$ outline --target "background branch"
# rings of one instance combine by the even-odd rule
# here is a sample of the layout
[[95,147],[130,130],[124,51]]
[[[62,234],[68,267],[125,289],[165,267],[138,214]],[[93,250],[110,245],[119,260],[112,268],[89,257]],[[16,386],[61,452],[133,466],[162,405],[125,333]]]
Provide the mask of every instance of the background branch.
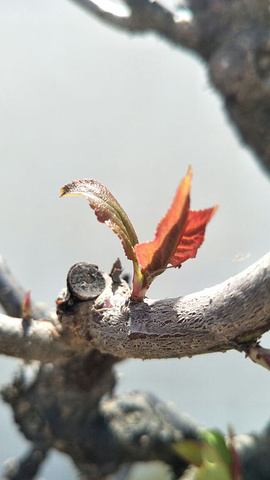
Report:
[[[26,290],[22,287],[14,277],[8,267],[3,257],[0,255],[0,303],[8,315],[15,317],[21,317],[22,311],[22,304],[26,294]],[[32,319],[39,319],[48,315],[48,310],[44,304],[34,304],[32,301]]]
[[[112,368],[114,361],[113,357],[105,356],[96,351],[61,364],[47,365],[36,368],[36,364],[30,364],[19,371],[12,384],[5,387],[2,391],[3,398],[12,408],[15,420],[26,437],[34,443],[33,451],[19,463],[17,469],[9,470],[5,479],[14,480],[26,480],[25,475],[39,466],[37,460],[42,460],[49,448],[55,448],[69,455],[81,474],[93,479],[98,479],[115,472],[123,465],[140,461],[160,460],[170,466],[172,479],[177,479],[186,471],[187,463],[176,454],[172,445],[190,439],[199,440],[199,426],[185,415],[178,416],[172,408],[150,394],[140,392],[117,395],[112,395],[114,380]],[[257,435],[236,435],[236,447],[242,461],[243,480],[268,480],[270,438],[268,429]],[[100,400],[106,392],[107,396],[101,403]],[[36,457],[35,451],[40,452]]]
[[145,0],[127,0],[123,4],[129,7],[130,13],[123,17],[119,17],[116,12],[115,2],[109,1],[111,8],[109,13],[103,8],[104,2],[81,0],[71,0],[90,12],[104,19],[112,25],[134,32],[153,31],[176,44],[190,49],[204,59],[208,65],[209,73],[212,83],[222,95],[227,112],[241,137],[255,152],[268,172],[270,172],[270,125],[269,121],[270,103],[270,34],[269,25],[270,19],[269,2],[265,0],[188,0],[186,8],[179,8],[172,12],[157,1]]

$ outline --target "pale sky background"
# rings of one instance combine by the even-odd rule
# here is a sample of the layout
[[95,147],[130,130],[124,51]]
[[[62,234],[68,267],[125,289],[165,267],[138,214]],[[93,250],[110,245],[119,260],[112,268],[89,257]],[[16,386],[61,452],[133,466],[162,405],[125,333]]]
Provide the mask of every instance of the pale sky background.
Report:
[[[156,280],[148,293],[151,298],[184,295],[213,285],[239,272],[261,257],[269,248],[269,182],[250,151],[241,145],[223,110],[222,101],[210,85],[204,65],[194,56],[151,34],[135,36],[116,30],[88,15],[68,0],[0,0],[0,148],[2,165],[0,183],[1,251],[18,280],[27,288],[31,288],[33,299],[46,301],[52,307],[70,266],[79,261],[95,262],[102,270],[109,271],[115,259],[120,256],[126,272],[131,272],[131,266],[125,258],[118,238],[105,226],[97,222],[86,201],[75,198],[59,199],[59,188],[71,180],[87,177],[97,179],[109,188],[126,210],[136,229],[141,241],[153,239],[157,223],[169,206],[179,182],[186,173],[189,164],[193,166],[192,209],[199,209],[219,204],[220,208],[207,230],[206,241],[200,250],[197,259],[188,261],[180,270],[170,270]],[[117,367],[121,376],[117,391],[146,390],[158,395],[161,400],[173,402],[177,411],[187,413],[203,426],[225,429],[230,423],[238,433],[260,430],[269,419],[270,374],[236,352],[177,360],[149,361],[130,360]],[[12,422],[10,411],[5,404],[0,404],[1,439],[0,462],[24,452],[27,444]],[[54,453],[41,472],[47,480],[73,479],[78,477],[67,458]],[[18,365],[18,361],[2,357],[1,363],[1,383],[8,381]],[[240,254],[242,261],[235,261]]]

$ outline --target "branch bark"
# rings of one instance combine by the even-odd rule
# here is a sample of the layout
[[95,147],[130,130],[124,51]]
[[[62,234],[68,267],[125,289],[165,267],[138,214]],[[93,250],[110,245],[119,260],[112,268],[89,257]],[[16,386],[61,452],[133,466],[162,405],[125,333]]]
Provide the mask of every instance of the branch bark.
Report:
[[226,109],[232,122],[236,127],[243,141],[254,150],[268,173],[270,173],[270,124],[269,120],[270,110],[270,13],[268,0],[187,0],[187,7],[171,11],[158,1],[144,0],[126,0],[122,4],[127,6],[130,11],[120,14],[114,1],[107,1],[108,8],[104,9],[104,2],[87,0],[70,0],[112,25],[131,32],[154,32],[178,45],[191,50],[204,59],[208,65],[210,78],[213,84],[222,95]]
[[58,328],[49,320],[32,321],[25,331],[22,319],[10,317],[0,313],[0,354],[21,358],[25,360],[38,360],[42,362],[49,362],[66,359],[79,352],[83,353],[82,344],[78,345],[78,342],[62,332],[60,324]]
[[[58,321],[53,323],[49,320],[32,321],[25,331],[21,319],[12,318],[5,315],[0,315],[0,352],[7,355],[46,362],[65,359],[73,355],[97,349],[104,354],[109,354],[120,358],[140,358],[144,359],[182,357],[234,349],[247,352],[249,346],[254,344],[259,337],[270,328],[270,252],[246,270],[218,285],[190,295],[173,299],[154,300],[146,299],[138,303],[130,301],[130,290],[125,281],[115,283],[109,275],[103,273],[105,288],[98,297],[82,300],[76,296],[76,285],[70,280],[73,271],[79,277],[77,268],[72,267],[68,275],[68,285],[72,283],[72,292],[68,288],[63,299],[58,300]],[[80,263],[79,268],[88,269],[90,264]],[[91,282],[91,289],[95,287]]]
[[270,324],[270,252],[246,270],[221,284],[191,295],[174,299],[154,300],[146,299],[139,303],[129,302],[129,291],[123,282],[119,287],[113,284],[110,277],[106,276],[106,289],[96,300],[85,301],[73,300],[72,307],[69,300],[59,305],[58,316],[64,330],[73,333],[83,344],[88,343],[89,347],[123,358],[138,358],[147,359],[191,356],[204,353],[223,351],[234,348],[241,351],[252,341],[254,341],[270,328]]
[[[29,480],[34,477],[39,465],[50,449],[54,448],[69,455],[77,467],[81,475],[97,480],[116,472],[123,465],[140,461],[159,460],[166,463],[171,467],[172,479],[179,479],[187,467],[187,463],[176,454],[172,444],[191,439],[199,440],[199,426],[184,415],[178,416],[170,407],[150,394],[140,392],[117,395],[110,395],[114,384],[114,378],[112,369],[115,359],[95,351],[88,355],[75,358],[68,362],[45,365],[37,368],[36,362],[24,366],[17,374],[12,384],[5,386],[2,390],[3,399],[11,406],[16,422],[28,440],[33,441],[33,449],[30,454],[6,473],[5,480]],[[269,452],[270,438],[269,429],[257,435],[240,435],[236,437],[236,447],[241,459],[244,480],[269,480]],[[99,400],[107,394],[101,403]]]
[[[22,287],[16,280],[9,269],[3,257],[0,255],[0,303],[3,307],[7,314],[13,317],[20,317],[22,314],[22,304],[26,294],[26,290],[22,288]],[[35,304],[32,303],[32,319],[39,319],[48,314],[48,310],[45,305]]]

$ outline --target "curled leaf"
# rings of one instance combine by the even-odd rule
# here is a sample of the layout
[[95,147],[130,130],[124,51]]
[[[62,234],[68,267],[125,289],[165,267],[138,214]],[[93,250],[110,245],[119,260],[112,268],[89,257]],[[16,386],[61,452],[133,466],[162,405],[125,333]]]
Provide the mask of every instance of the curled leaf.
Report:
[[136,263],[137,259],[133,249],[134,245],[139,242],[135,231],[126,213],[108,189],[100,183],[91,179],[81,179],[83,180],[73,181],[65,185],[61,190],[61,197],[68,196],[81,196],[87,199],[91,208],[95,211],[96,216],[99,221],[108,225],[121,240],[127,258]]

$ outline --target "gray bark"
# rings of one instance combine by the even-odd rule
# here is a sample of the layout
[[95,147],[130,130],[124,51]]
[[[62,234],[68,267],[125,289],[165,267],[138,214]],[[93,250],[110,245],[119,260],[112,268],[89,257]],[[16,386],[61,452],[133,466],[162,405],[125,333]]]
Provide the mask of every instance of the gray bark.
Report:
[[128,290],[125,283],[115,286],[107,275],[106,279],[107,287],[95,301],[75,301],[70,305],[70,293],[67,301],[58,306],[58,318],[65,331],[69,331],[81,341],[105,353],[116,355],[121,358],[140,358],[144,359],[180,357],[226,350],[234,348],[244,350],[251,340],[255,341],[263,333],[269,329],[270,321],[270,253],[240,274],[218,285],[190,295],[173,299],[154,300],[146,299],[142,302],[130,302]]
[[116,9],[114,1],[109,2],[112,8],[103,8],[104,2],[88,0],[70,0],[95,15],[112,25],[133,33],[154,32],[166,39],[199,55],[206,63],[211,81],[223,98],[225,108],[240,137],[254,152],[267,172],[270,173],[270,13],[268,0],[188,0],[185,7],[172,10],[165,8],[162,2],[147,0],[127,0],[123,1],[129,11]]
[[[241,273],[227,280],[221,284],[187,296],[174,299],[153,300],[147,299],[141,302],[130,302],[130,290],[125,281],[114,283],[109,275],[97,271],[96,281],[102,284],[106,288],[93,300],[91,290],[98,291],[94,281],[85,286],[83,301],[81,287],[76,281],[80,282],[79,268],[86,272],[90,264],[80,263],[70,269],[68,276],[68,285],[72,282],[72,290],[68,287],[63,298],[58,299],[58,319],[49,318],[28,322],[26,328],[21,319],[13,318],[0,314],[0,353],[30,360],[38,360],[45,362],[66,359],[78,353],[82,354],[95,349],[105,354],[111,354],[121,359],[128,358],[140,358],[144,359],[181,357],[234,349],[247,351],[265,331],[269,331],[270,319],[270,253]],[[72,272],[77,274],[72,278]]]

